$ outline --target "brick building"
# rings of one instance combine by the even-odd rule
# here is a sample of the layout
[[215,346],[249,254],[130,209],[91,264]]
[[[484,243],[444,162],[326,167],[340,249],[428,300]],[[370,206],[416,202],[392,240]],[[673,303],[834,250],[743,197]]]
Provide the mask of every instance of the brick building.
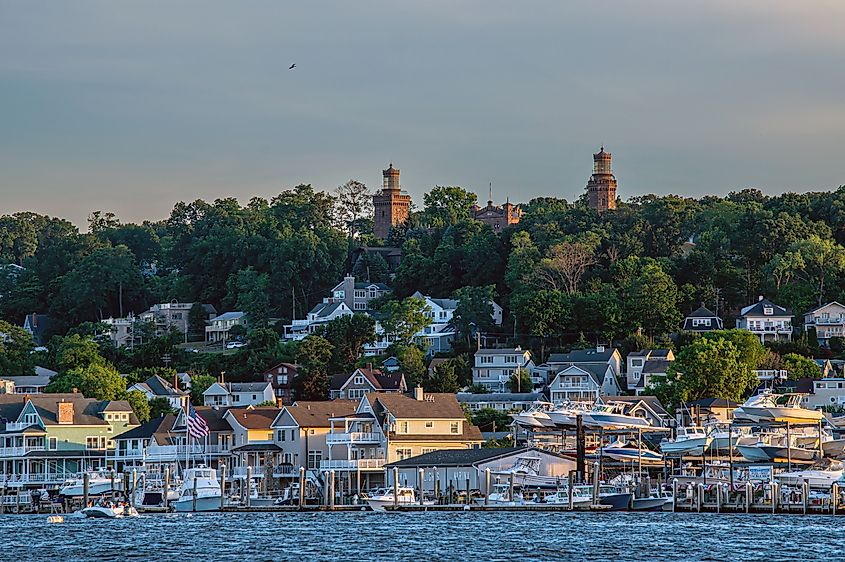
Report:
[[611,153],[605,151],[603,145],[598,153],[593,154],[594,162],[593,173],[587,185],[589,207],[596,210],[600,213],[610,209],[616,209],[616,200],[617,182],[611,170]]
[[374,212],[374,221],[373,232],[375,236],[381,239],[387,239],[392,227],[404,223],[408,217],[411,202],[411,198],[408,194],[401,191],[400,184],[400,170],[393,167],[391,162],[388,169],[383,170],[383,188],[373,196]]

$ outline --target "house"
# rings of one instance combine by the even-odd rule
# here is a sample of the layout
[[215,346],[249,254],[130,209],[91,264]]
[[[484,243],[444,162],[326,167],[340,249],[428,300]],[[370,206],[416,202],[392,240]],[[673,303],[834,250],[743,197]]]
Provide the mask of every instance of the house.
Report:
[[510,393],[511,392],[499,393],[478,393],[460,392],[455,395],[458,401],[462,406],[471,411],[486,409],[491,409],[504,412],[517,411],[523,411],[529,408],[536,402],[544,399],[544,395],[540,392]]
[[835,301],[833,301],[809,311],[804,314],[804,330],[808,332],[811,328],[815,329],[818,345],[827,347],[831,338],[845,338],[845,306]]
[[[331,401],[298,401],[291,405],[284,406],[270,425],[273,432],[273,441],[279,448],[280,463],[275,467],[273,475],[278,478],[298,478],[300,467],[305,468],[311,478],[321,471],[321,463],[330,456],[326,437],[331,431],[332,426],[331,419],[353,414],[360,402],[355,400],[335,400]],[[382,470],[383,462],[373,470]],[[348,443],[353,444],[351,438]]]
[[714,313],[705,307],[703,302],[700,307],[688,315],[684,320],[682,330],[685,331],[700,333],[723,329],[723,321]]
[[550,399],[553,403],[568,402],[587,402],[592,404],[604,396],[615,396],[620,394],[620,388],[616,377],[613,372],[612,366],[606,363],[598,364],[582,363],[578,365],[571,365],[560,370],[551,383],[548,390]]
[[52,378],[57,372],[36,365],[34,375],[16,375],[8,376],[0,375],[0,394],[41,394]]
[[106,466],[114,448],[114,436],[138,426],[139,422],[127,401],[102,401],[86,398],[78,393],[30,395],[8,394],[0,395],[0,486],[17,486],[35,488],[60,485],[73,474]]
[[792,324],[792,312],[760,296],[757,302],[741,309],[741,313],[736,320],[736,328],[749,330],[760,338],[761,342],[783,340],[791,340],[793,331]]
[[143,382],[134,384],[126,390],[131,391],[136,390],[142,392],[150,400],[157,398],[162,398],[167,399],[171,407],[175,409],[181,408],[186,397],[189,397],[189,393],[178,388],[178,375],[174,377],[174,382],[177,386],[172,385],[161,377],[157,375],[153,375]]
[[[393,469],[395,468],[400,485],[413,487],[429,497],[438,492],[442,495],[448,494],[450,490],[477,490],[484,495],[495,490],[495,485],[508,483],[507,471],[528,459],[536,467],[538,476],[548,478],[550,482],[556,479],[562,486],[567,480],[570,472],[576,470],[576,464],[574,460],[549,451],[532,447],[505,447],[501,448],[457,449],[439,450],[393,462],[387,465],[388,485],[393,485]],[[491,475],[490,490],[487,489],[486,476],[488,469]],[[421,470],[424,480],[419,481]]]
[[172,473],[176,475],[180,460],[184,460],[186,452],[183,445],[180,449],[178,443],[179,439],[173,431],[177,417],[174,413],[163,416],[150,420],[139,426],[114,437],[115,446],[114,457],[118,471],[125,471],[142,467],[148,472],[163,472],[165,467],[169,467]]
[[407,387],[404,375],[398,372],[388,373],[372,368],[372,363],[363,368],[358,368],[350,374],[338,374],[331,378],[329,399],[347,399],[358,400],[366,394],[372,392],[407,392]]
[[626,404],[624,412],[627,415],[640,417],[649,421],[653,427],[661,427],[666,428],[671,427],[673,423],[673,419],[660,402],[655,396],[642,396],[608,396],[600,400],[604,403],[622,403]]
[[351,308],[348,307],[345,302],[325,302],[325,300],[313,307],[307,314],[305,319],[294,319],[291,324],[284,326],[284,338],[290,340],[300,340],[313,333],[318,327],[322,326],[335,319],[344,316],[350,316],[354,314]]
[[324,300],[324,303],[331,304],[343,302],[348,308],[354,312],[365,312],[370,310],[370,301],[383,297],[392,291],[386,284],[362,281],[356,282],[356,278],[351,275],[346,275],[343,280],[332,289],[332,295]]
[[391,356],[382,362],[382,370],[386,372],[395,372],[399,370],[401,366],[398,360],[395,356]]
[[[711,419],[721,423],[730,423],[733,418],[733,411],[740,405],[730,400],[719,398],[706,398],[687,403],[684,410],[689,413],[685,418],[693,417],[693,420],[685,419],[680,419],[679,423],[686,426],[691,420],[701,426],[706,419]],[[681,418],[684,418],[684,414],[680,414]]]
[[229,339],[229,332],[233,327],[238,325],[247,326],[247,318],[245,313],[240,311],[233,311],[224,313],[209,320],[209,325],[205,327],[206,341],[211,342],[225,342]]
[[291,363],[281,362],[268,369],[262,373],[263,380],[270,383],[277,403],[286,405],[293,403],[293,383],[298,375],[299,366]]
[[562,368],[574,365],[579,366],[597,366],[606,365],[610,367],[615,377],[619,377],[622,373],[622,357],[619,351],[615,348],[610,348],[600,345],[593,348],[579,349],[573,350],[567,353],[554,353],[550,355],[547,361],[547,365],[555,370],[555,372],[559,372]]
[[[148,322],[155,325],[157,336],[165,334],[174,329],[186,336],[186,342],[189,329],[189,313],[195,303],[187,302],[178,302],[174,300],[173,302],[155,304],[146,311],[141,313],[136,317],[142,322]],[[217,312],[214,306],[210,304],[202,304],[205,321],[213,319],[217,316]]]
[[45,314],[32,313],[27,315],[24,321],[23,329],[32,335],[33,341],[36,346],[46,346],[51,336],[50,332],[51,322],[49,315]]
[[137,318],[131,313],[124,318],[114,318],[110,317],[102,320],[102,324],[108,325],[108,331],[106,335],[116,347],[124,347],[133,345],[135,342],[135,326],[137,322]]
[[[534,386],[542,385],[546,382],[536,373],[530,351],[518,348],[492,349],[478,349],[474,356],[474,365],[472,369],[472,381],[474,385],[480,385],[492,392],[504,392],[509,390],[508,385],[511,376],[519,369],[528,371],[532,377],[532,382]],[[523,389],[528,391],[533,389]]]
[[243,407],[254,406],[271,402],[275,403],[274,391],[270,381],[242,383],[240,382],[226,383],[215,382],[203,394],[205,406]]
[[833,376],[829,377],[828,376],[812,381],[812,388],[811,393],[802,397],[802,406],[809,409],[829,408],[836,409],[841,409],[845,408],[845,378]]
[[278,454],[282,451],[274,441],[272,424],[281,410],[275,407],[261,407],[257,408],[251,406],[244,408],[229,408],[222,417],[231,427],[233,432],[231,452],[232,456],[232,477],[236,480],[244,480],[247,475],[247,467],[251,467],[253,476],[259,479],[263,478],[271,474],[271,469],[278,464]]
[[626,358],[626,380],[628,389],[644,388],[648,385],[650,381],[642,381],[642,375],[647,370],[647,375],[660,374],[665,374],[665,370],[668,366],[668,362],[675,361],[674,353],[668,349],[643,349],[645,350],[634,351],[628,354]]

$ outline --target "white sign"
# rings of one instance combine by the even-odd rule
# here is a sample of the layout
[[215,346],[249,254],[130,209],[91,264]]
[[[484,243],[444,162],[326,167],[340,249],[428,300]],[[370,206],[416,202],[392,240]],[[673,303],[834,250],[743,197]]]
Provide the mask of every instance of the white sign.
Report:
[[756,466],[753,465],[748,467],[748,480],[754,482],[771,482],[773,478],[773,471],[772,466],[764,466],[760,465]]

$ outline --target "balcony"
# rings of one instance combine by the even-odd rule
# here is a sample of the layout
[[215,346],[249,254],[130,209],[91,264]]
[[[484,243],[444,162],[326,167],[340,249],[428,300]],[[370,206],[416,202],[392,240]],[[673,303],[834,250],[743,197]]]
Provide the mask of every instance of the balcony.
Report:
[[359,459],[355,460],[324,460],[320,462],[320,471],[333,470],[346,471],[367,470],[382,470],[385,463],[385,459]]
[[348,433],[330,433],[326,435],[326,441],[328,445],[345,444],[353,444],[357,443],[366,444],[379,444],[381,441],[381,434],[377,433],[357,432],[352,432]]
[[0,458],[8,458],[23,457],[26,453],[34,451],[45,451],[45,446],[18,446],[16,447],[0,447]]
[[845,325],[845,318],[840,317],[825,318],[817,317],[813,319],[813,323],[817,325]]
[[272,476],[275,478],[294,478],[299,476],[299,468],[291,464],[279,464],[273,468]]
[[208,455],[224,455],[229,453],[228,448],[220,445],[212,445],[204,446],[200,444],[183,445],[177,445],[151,446],[144,449],[133,449],[117,450],[115,454],[116,458],[122,460],[136,460],[143,459],[153,462],[162,462],[173,461],[182,459],[187,455],[190,457],[202,457]]
[[11,487],[19,485],[40,484],[61,484],[70,479],[78,478],[82,478],[81,473],[74,473],[67,472],[63,473],[51,473],[13,474],[0,474],[0,484]]

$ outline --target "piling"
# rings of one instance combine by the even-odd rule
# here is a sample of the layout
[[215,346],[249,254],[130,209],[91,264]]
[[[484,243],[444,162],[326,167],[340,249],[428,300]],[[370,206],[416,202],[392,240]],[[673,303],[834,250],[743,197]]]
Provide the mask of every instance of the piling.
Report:
[[247,466],[246,477],[246,485],[245,504],[248,508],[251,504],[252,482],[252,474],[253,476],[252,466]]
[[788,471],[792,472],[791,448],[791,441],[790,422],[786,421],[786,443],[787,453],[788,467]]
[[745,491],[745,513],[750,513],[750,507],[752,502],[752,498],[753,490],[751,482],[746,482]]
[[594,469],[593,480],[593,484],[592,505],[598,505],[599,501],[600,483],[600,467],[599,463],[594,463],[593,467]]
[[716,492],[716,509],[717,513],[721,513],[722,497],[722,492],[721,494],[722,487],[722,483],[717,483],[715,488]]
[[802,487],[802,494],[803,514],[806,515],[808,511],[809,503],[809,491],[810,493],[809,481],[805,480]]
[[221,472],[220,489],[220,505],[221,511],[225,506],[225,497],[226,475],[226,463],[220,463]]
[[335,501],[335,488],[336,486],[335,471],[331,469],[330,474],[330,500],[329,505],[330,509],[334,509]]
[[780,488],[778,482],[772,482],[771,486],[772,492],[772,513],[774,514],[778,508],[780,501]]
[[838,483],[834,483],[832,487],[831,498],[831,502],[832,514],[836,516],[839,499],[839,487]]
[[578,472],[578,481],[583,483],[586,470],[585,469],[585,436],[582,418],[582,414],[576,414],[576,469]]
[[195,473],[192,485],[192,512],[196,512],[197,502],[197,479]]
[[398,508],[399,487],[398,478],[398,468],[394,466],[393,469],[393,483],[394,499],[394,508]]
[[568,474],[568,504],[569,510],[574,510],[574,489],[573,473],[571,470]]
[[129,495],[129,487],[130,489],[129,483],[130,477],[128,471],[124,471],[121,479],[122,483],[121,482],[122,493],[125,499],[127,499]]
[[305,468],[300,465],[299,476],[299,505],[300,509],[304,509],[305,503]]
[[90,476],[88,472],[83,472],[83,508],[88,506],[89,498],[90,480]]
[[422,506],[424,502],[423,498],[424,492],[425,472],[423,468],[419,468],[418,472],[419,488],[419,505]]
[[137,469],[133,467],[132,474],[132,487],[130,499],[130,504],[135,508],[136,498],[135,500],[136,495],[137,481]]
[[509,479],[509,496],[508,500],[509,502],[513,502],[514,498],[514,474],[510,472]]
[[704,495],[704,484],[698,483],[696,491],[696,511],[700,513],[702,508],[703,501]]
[[491,472],[489,467],[485,469],[485,498],[484,502],[485,506],[489,505],[489,501],[491,482]]
[[672,499],[672,512],[675,513],[676,509],[678,497],[678,482],[677,478],[673,479],[672,490],[673,488]]

